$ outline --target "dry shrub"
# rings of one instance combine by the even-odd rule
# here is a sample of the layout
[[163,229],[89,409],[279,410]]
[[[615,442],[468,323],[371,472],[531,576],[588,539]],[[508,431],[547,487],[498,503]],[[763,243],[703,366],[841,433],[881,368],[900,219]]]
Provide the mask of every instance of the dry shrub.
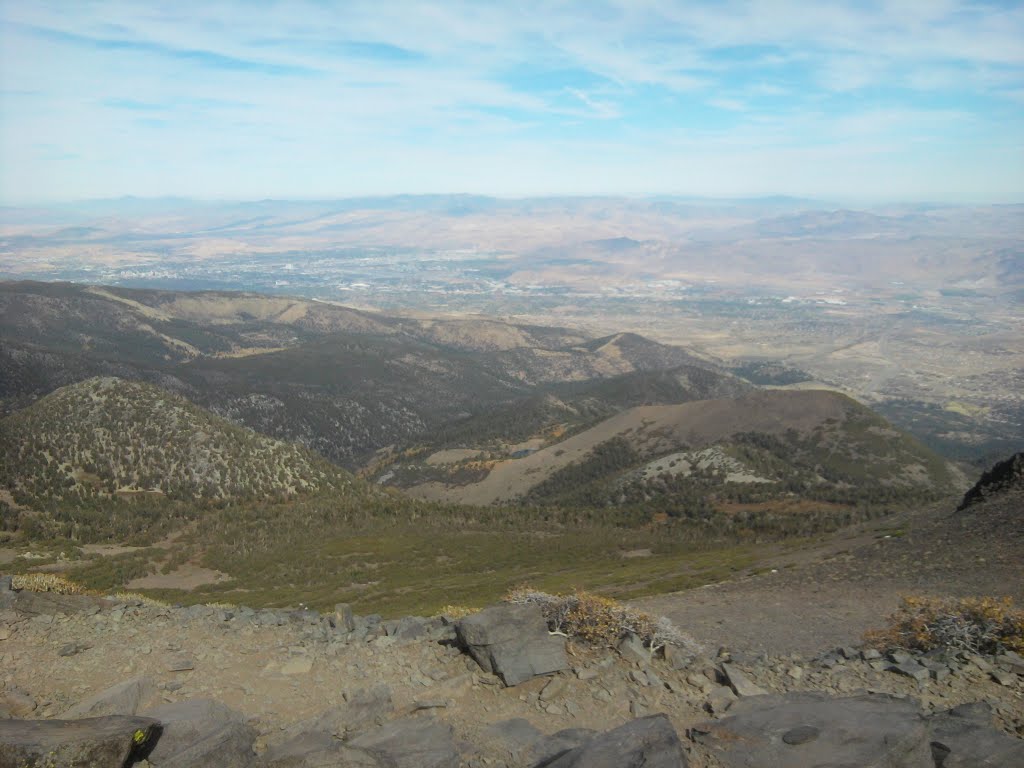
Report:
[[89,594],[89,590],[76,583],[69,580],[63,576],[51,573],[30,573],[14,575],[12,579],[12,588],[19,590],[26,590],[36,592],[51,592],[59,594]]
[[469,606],[448,604],[440,608],[436,613],[437,616],[442,616],[453,621],[460,619],[477,612],[479,609],[468,607]]
[[513,589],[503,598],[508,603],[539,605],[551,631],[558,632],[592,645],[612,645],[629,633],[637,635],[652,653],[670,644],[695,654],[700,652],[699,645],[690,637],[681,632],[666,618],[656,618],[646,613],[632,609],[615,600],[580,590],[568,595],[554,595],[522,586]]
[[925,651],[941,648],[987,654],[994,654],[1009,650],[1024,652],[1024,611],[1014,608],[1011,598],[982,597],[955,599],[911,596],[902,598],[901,606],[889,619],[887,628],[865,632],[865,643],[881,650],[899,649]]

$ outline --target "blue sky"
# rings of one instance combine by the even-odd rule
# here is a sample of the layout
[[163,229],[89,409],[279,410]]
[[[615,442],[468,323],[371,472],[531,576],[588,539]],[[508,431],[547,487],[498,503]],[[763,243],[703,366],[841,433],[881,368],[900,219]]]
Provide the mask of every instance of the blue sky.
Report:
[[468,192],[504,195],[584,194],[740,196],[786,194],[856,201],[1024,202],[1024,3],[932,0],[835,2],[600,2],[351,2],[0,0],[0,201],[11,203],[133,195],[183,195],[210,198],[312,198],[395,193]]

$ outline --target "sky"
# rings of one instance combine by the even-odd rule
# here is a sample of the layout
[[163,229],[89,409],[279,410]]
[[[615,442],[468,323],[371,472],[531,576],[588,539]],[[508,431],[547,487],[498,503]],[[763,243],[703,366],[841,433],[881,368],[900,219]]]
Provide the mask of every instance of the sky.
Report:
[[641,0],[413,2],[214,0],[0,0],[0,203],[9,204],[122,196],[186,196],[215,199],[310,198],[461,192],[501,195],[686,195],[740,197],[778,194],[859,201],[1024,202],[1024,3],[935,0],[648,2]]

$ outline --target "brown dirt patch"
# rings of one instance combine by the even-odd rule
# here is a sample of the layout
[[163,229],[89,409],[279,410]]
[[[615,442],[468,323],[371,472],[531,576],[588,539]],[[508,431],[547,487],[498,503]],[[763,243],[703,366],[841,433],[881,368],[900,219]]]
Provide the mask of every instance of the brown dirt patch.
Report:
[[149,575],[132,580],[125,585],[127,590],[150,589],[176,589],[190,591],[204,585],[215,584],[229,579],[228,575],[222,572],[186,563],[167,574],[158,573]]

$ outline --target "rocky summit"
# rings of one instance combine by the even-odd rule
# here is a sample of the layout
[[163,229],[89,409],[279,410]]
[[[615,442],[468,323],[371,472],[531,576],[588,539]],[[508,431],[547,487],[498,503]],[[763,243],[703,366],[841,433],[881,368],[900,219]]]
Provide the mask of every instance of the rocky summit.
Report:
[[1024,765],[1024,658],[1014,653],[882,653],[867,647],[829,649],[815,656],[750,656],[670,644],[653,651],[629,635],[616,648],[586,644],[551,631],[536,605],[500,604],[468,616],[408,617],[396,621],[354,614],[346,604],[327,614],[306,610],[266,610],[214,605],[175,607],[150,601],[17,591],[8,577],[0,580],[0,768],[93,766],[171,768],[521,768],[835,768],[854,766],[933,768]]
[[992,497],[1015,493],[1019,494],[1024,493],[1024,452],[1018,452],[1009,458],[999,462],[983,473],[980,479],[965,494],[958,508],[961,511],[971,506],[985,501]]

